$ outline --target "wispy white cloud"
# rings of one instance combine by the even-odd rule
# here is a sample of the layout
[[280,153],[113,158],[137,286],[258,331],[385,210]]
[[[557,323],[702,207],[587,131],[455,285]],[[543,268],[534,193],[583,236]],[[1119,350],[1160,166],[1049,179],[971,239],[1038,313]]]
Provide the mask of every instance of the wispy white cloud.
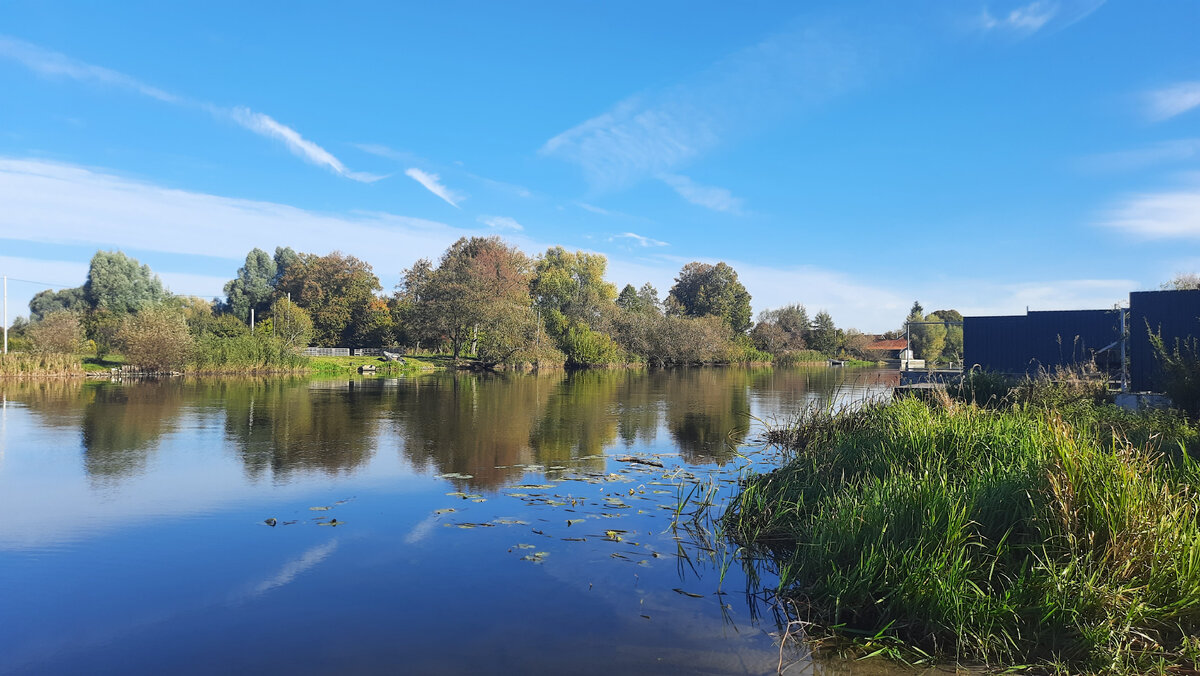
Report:
[[733,196],[729,189],[698,184],[686,176],[680,175],[665,174],[660,178],[688,202],[711,210],[730,213],[739,213],[743,203],[741,199]]
[[[253,247],[271,248],[283,242],[301,250],[321,252],[336,248],[369,261],[380,251],[403,251],[435,259],[448,243],[471,231],[432,221],[384,213],[325,214],[276,203],[232,198],[168,188],[75,165],[53,162],[0,157],[0,229],[24,240],[56,244],[83,244],[96,247],[131,246],[144,250],[240,260]],[[330,242],[330,232],[340,235],[336,246]],[[178,292],[197,293],[203,289],[180,288]]]
[[15,60],[34,72],[50,77],[63,77],[79,81],[126,90],[169,104],[205,110],[217,117],[229,119],[253,133],[282,142],[294,153],[312,163],[329,169],[340,175],[357,181],[370,183],[384,177],[350,170],[327,150],[300,135],[297,131],[264,114],[242,107],[229,108],[202,101],[195,101],[147,84],[129,75],[103,67],[89,64],[11,37],[0,36],[0,56]]
[[419,183],[431,192],[454,207],[459,208],[458,202],[462,201],[465,197],[442,184],[438,174],[426,172],[416,168],[410,168],[405,171],[405,174]]
[[279,122],[265,114],[256,112],[244,107],[235,107],[228,112],[232,120],[243,127],[257,134],[282,141],[292,152],[314,164],[328,168],[338,174],[357,181],[371,183],[384,177],[382,176],[350,171],[345,165],[325,149],[303,137],[295,130]]
[[974,23],[976,27],[985,31],[995,31],[1023,37],[1045,30],[1049,31],[1064,28],[1085,18],[1103,5],[1106,0],[1035,0],[1004,11],[993,12],[989,7],[985,6]]
[[1162,121],[1189,111],[1200,105],[1200,81],[1185,81],[1146,94],[1147,114],[1152,120]]
[[593,190],[619,189],[649,177],[674,172],[730,138],[750,132],[786,111],[821,102],[854,86],[861,77],[861,63],[872,48],[858,43],[828,25],[809,25],[802,29],[783,32],[739,52],[678,85],[625,99],[607,111],[550,138],[540,150],[540,154],[579,165]]
[[168,103],[179,104],[188,103],[183,98],[147,84],[117,71],[76,60],[59,53],[51,51],[30,43],[5,36],[0,36],[0,55],[16,61],[33,71],[51,77],[61,77],[124,89]]
[[1190,184],[1175,189],[1135,194],[1127,197],[1107,212],[1100,221],[1101,225],[1120,230],[1148,239],[1166,239],[1170,238],[1189,239],[1200,238],[1200,175],[1192,175]]
[[1050,2],[1043,0],[1038,0],[1012,10],[999,18],[993,16],[986,7],[983,11],[980,21],[982,26],[985,30],[1004,29],[1026,34],[1036,32],[1046,25],[1059,12],[1059,6],[1057,2]]
[[1200,156],[1200,138],[1188,138],[1164,141],[1136,149],[1099,154],[1084,158],[1080,162],[1081,168],[1105,171],[1129,171],[1174,162],[1184,162]]
[[514,219],[510,217],[500,216],[480,216],[478,219],[479,222],[491,228],[503,230],[523,231],[524,227]]
[[613,215],[613,212],[598,206],[583,202],[576,202],[575,204],[581,208],[589,212],[600,215],[607,216]]
[[625,232],[611,236],[608,241],[612,242],[622,239],[629,240],[641,247],[653,247],[670,246],[667,242],[658,240],[630,232]]

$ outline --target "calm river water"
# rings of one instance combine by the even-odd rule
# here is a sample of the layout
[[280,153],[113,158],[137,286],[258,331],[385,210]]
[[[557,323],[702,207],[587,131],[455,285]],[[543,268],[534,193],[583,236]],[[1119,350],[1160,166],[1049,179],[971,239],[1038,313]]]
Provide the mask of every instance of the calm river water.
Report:
[[[755,445],[757,419],[780,419],[804,405],[884,394],[895,375],[867,369],[706,369],[506,375],[431,374],[409,378],[174,380],[136,383],[0,382],[0,673],[775,673],[780,657],[775,616],[759,590],[771,585],[770,570],[755,585],[731,548],[694,529],[672,528],[679,497],[715,489],[727,496],[743,467],[768,465],[776,456]],[[844,673],[854,664],[813,664],[793,641],[783,655],[789,673]],[[627,461],[630,457],[662,463],[663,467]]]

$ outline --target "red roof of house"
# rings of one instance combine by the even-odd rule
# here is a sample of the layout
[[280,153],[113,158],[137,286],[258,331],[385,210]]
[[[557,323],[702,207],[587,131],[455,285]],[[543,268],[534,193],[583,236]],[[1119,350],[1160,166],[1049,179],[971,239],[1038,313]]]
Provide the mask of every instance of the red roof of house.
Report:
[[908,341],[905,339],[893,339],[891,340],[877,340],[867,345],[867,349],[874,350],[903,350],[908,348]]

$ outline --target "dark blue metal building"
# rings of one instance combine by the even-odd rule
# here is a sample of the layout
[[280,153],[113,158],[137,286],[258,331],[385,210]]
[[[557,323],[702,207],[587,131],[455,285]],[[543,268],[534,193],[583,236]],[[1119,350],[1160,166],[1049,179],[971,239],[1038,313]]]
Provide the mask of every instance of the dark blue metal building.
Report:
[[[1159,291],[1135,292],[1130,294],[1129,333],[1130,386],[1133,391],[1163,391],[1162,376],[1158,368],[1158,360],[1149,341],[1149,331],[1161,336],[1168,349],[1172,349],[1177,341],[1193,336],[1200,336],[1200,290]],[[966,341],[964,329],[964,346]]]
[[1005,316],[965,317],[963,326],[964,362],[968,369],[977,365],[984,370],[1013,374],[1034,374],[1043,369],[1051,372],[1057,367],[1084,363],[1094,359],[1102,365],[1110,361],[1118,368],[1119,350],[1114,348],[1097,358],[1098,352],[1118,341],[1120,337],[1120,310],[1045,311],[1030,311],[1026,315]]

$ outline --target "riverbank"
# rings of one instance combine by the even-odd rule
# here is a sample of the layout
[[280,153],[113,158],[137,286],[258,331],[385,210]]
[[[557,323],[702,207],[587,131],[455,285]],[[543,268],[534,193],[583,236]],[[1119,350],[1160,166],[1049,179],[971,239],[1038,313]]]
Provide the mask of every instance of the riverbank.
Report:
[[794,452],[790,460],[771,473],[749,476],[723,516],[723,525],[740,543],[777,563],[781,590],[821,643],[901,656],[998,666],[1035,665],[1036,670],[1077,673],[1142,673],[1176,667],[1193,668],[1200,655],[1200,469],[1187,453],[1200,449],[1200,433],[1176,414],[1135,415],[1098,402],[1094,392],[1052,394],[990,408],[944,400],[904,399],[836,414],[821,409],[771,433],[772,440]]
[[[205,375],[283,374],[292,375],[315,374],[347,374],[367,372],[383,375],[412,374],[447,369],[482,371],[501,370],[518,372],[536,370],[530,365],[485,365],[477,359],[464,357],[456,360],[450,355],[404,355],[403,362],[385,360],[372,356],[337,356],[297,357],[295,361],[274,359],[207,360],[203,363],[191,363],[170,373]],[[87,355],[13,353],[0,356],[0,377],[34,378],[81,377],[103,378],[113,375],[153,375],[130,364],[122,355],[106,355],[102,357]],[[693,365],[708,367],[758,367],[769,366],[787,368],[826,367],[828,362],[792,362],[783,364],[764,361],[760,362],[709,363]],[[643,369],[648,366],[642,363],[579,366],[575,370]],[[847,360],[844,365],[851,367],[876,367],[876,362]],[[563,366],[558,364],[552,367],[543,366],[540,370],[564,370]]]

